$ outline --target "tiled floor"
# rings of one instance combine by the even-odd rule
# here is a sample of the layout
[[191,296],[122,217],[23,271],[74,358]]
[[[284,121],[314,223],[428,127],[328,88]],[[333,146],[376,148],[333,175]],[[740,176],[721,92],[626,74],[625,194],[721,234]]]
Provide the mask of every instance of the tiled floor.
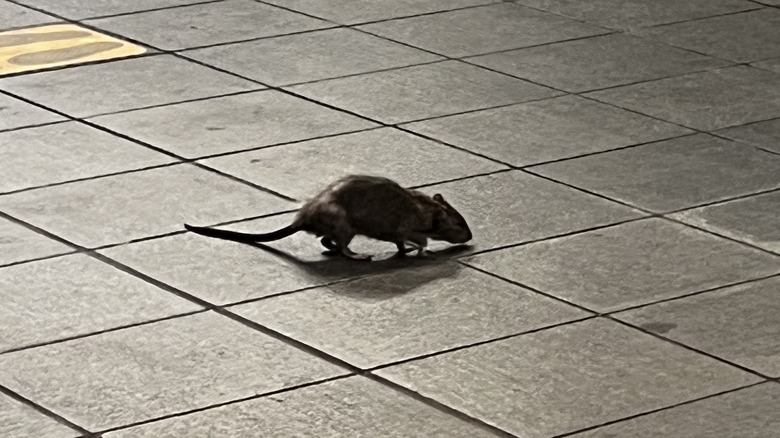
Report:
[[[65,22],[144,46],[140,56],[0,76],[0,437],[490,437],[659,437],[780,438],[780,8],[775,0],[562,0],[211,0],[120,1],[0,0],[0,31]],[[430,194],[441,193],[469,220],[475,239],[467,249],[433,243],[439,255],[426,259],[392,257],[393,246],[357,238],[354,248],[378,254],[371,264],[324,256],[315,238],[298,234],[260,249],[183,232],[183,222],[258,232],[287,224],[302,201],[336,177],[353,172],[380,174]],[[0,38],[0,47],[19,44],[19,39]]]

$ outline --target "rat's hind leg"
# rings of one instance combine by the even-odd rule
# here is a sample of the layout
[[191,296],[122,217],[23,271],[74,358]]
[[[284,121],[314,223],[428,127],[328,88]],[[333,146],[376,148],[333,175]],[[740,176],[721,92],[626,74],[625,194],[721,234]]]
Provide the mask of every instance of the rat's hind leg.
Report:
[[413,244],[416,247],[408,251],[410,252],[415,249],[418,251],[417,254],[418,257],[422,257],[426,254],[427,240],[427,236],[420,234],[422,235],[414,235],[409,238],[409,242]]
[[348,246],[354,236],[354,233],[344,231],[334,236],[332,241],[340,252],[344,256],[354,260],[370,261],[373,255],[365,254],[359,254],[354,252],[350,250]]
[[323,237],[320,241],[321,243],[327,250],[323,252],[323,255],[331,256],[335,255],[339,255],[341,252],[331,238],[327,237]]

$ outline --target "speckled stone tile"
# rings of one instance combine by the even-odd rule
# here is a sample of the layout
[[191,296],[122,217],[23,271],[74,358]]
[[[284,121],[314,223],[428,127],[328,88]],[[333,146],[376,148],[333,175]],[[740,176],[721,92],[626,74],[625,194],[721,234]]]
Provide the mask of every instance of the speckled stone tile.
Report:
[[65,119],[58,115],[15,98],[0,93],[0,131],[11,129],[54,122]]
[[405,0],[398,2],[390,2],[383,0],[272,0],[268,2],[340,23],[353,24],[379,20],[384,20],[397,17],[410,16],[498,2],[497,0]]
[[294,198],[303,200],[314,196],[328,184],[347,174],[368,174],[388,177],[404,186],[415,186],[506,169],[506,167],[483,158],[395,129],[387,128],[274,147],[202,161],[206,165]]
[[300,14],[251,0],[227,0],[225,1],[208,3],[87,21],[87,24],[146,43],[154,47],[165,50],[177,50],[194,47],[238,41],[304,31],[331,26],[329,23]]
[[576,96],[565,96],[557,98],[429,120],[405,125],[403,127],[515,166],[523,166],[617,148],[682,135],[693,132],[687,129]]
[[242,438],[248,436],[260,436],[270,438],[327,438],[364,436],[368,433],[374,436],[404,438],[484,438],[496,436],[475,426],[414,400],[373,381],[360,377],[349,377],[334,381],[271,396],[243,402],[112,433],[106,434],[105,438],[127,438],[143,436],[156,437],[201,436],[219,436],[225,438]]
[[82,255],[71,255],[4,268],[0,270],[0,295],[4,304],[0,309],[0,318],[5,322],[0,328],[0,350],[6,350],[70,337],[201,309],[196,305],[88,256]]
[[780,407],[780,384],[765,383],[758,385],[677,407],[574,435],[573,438],[613,438],[622,437],[645,438],[655,438],[659,436],[701,438],[759,438],[772,436],[780,427],[780,416],[776,415]]
[[780,75],[772,72],[744,66],[728,68],[664,79],[589,93],[588,96],[598,100],[686,126],[702,130],[714,130],[772,118],[780,116]]
[[752,2],[739,0],[654,0],[649,2],[642,0],[592,0],[585,2],[577,0],[514,0],[518,3],[557,13],[577,19],[616,29],[624,29],[698,19],[711,16],[731,13],[761,7]]
[[0,198],[0,209],[75,243],[90,247],[119,243],[152,235],[181,230],[183,222],[203,221],[213,223],[266,214],[291,208],[292,203],[208,171],[189,165],[178,165],[79,182],[18,193]]
[[698,227],[761,247],[780,254],[780,190],[769,193],[705,207],[684,211],[670,216],[674,218]]
[[780,10],[773,8],[766,8],[748,12],[662,26],[638,31],[638,34],[679,47],[737,62],[747,62],[780,56]]
[[370,128],[378,125],[348,114],[340,112],[273,90],[262,91],[166,106],[97,117],[92,122],[185,157],[191,158],[294,141],[299,141],[314,137]]
[[261,88],[262,86],[168,55],[156,55],[38,73],[5,78],[0,78],[0,88],[4,89],[75,117],[85,117],[131,109],[171,103]]
[[172,162],[173,158],[131,142],[76,122],[66,122],[52,125],[0,133],[0,152],[3,156],[0,166],[0,174],[4,175],[0,182],[0,193],[32,187],[62,182]]
[[[66,245],[45,237],[26,228],[1,218],[0,219],[0,266],[12,263],[44,257],[59,254],[65,254],[73,251],[70,247]],[[1,212],[6,198],[0,197],[0,210]]]
[[716,134],[722,136],[750,145],[775,152],[780,154],[780,118],[771,120],[758,122],[717,131]]
[[0,394],[0,436],[9,437],[61,438],[74,438],[80,435],[80,433],[64,425],[60,424],[55,420],[47,417],[31,408],[3,394]]
[[[343,76],[430,62],[443,59],[442,57],[348,28],[340,28],[265,39],[210,48],[200,49],[185,52],[185,56],[201,61],[261,82],[277,86],[334,78]],[[257,53],[262,53],[263,57],[258,57]]]
[[0,355],[0,384],[25,395],[88,429],[100,430],[229,401],[343,374],[343,370],[222,316],[212,313],[201,313],[23,351]]
[[750,374],[614,322],[598,319],[563,326],[383,369],[378,374],[422,394],[489,423],[518,436],[541,438],[566,433],[756,382],[758,378]]
[[768,70],[778,73],[780,73],[780,58],[775,58],[773,59],[757,62],[750,64],[756,67]]
[[532,168],[534,172],[637,206],[660,212],[670,211],[780,187],[780,156],[705,134],[672,139],[623,150],[544,165]]
[[613,34],[487,55],[467,59],[467,61],[519,77],[569,92],[581,92],[672,76],[726,66],[729,62],[712,58],[625,34]]
[[231,308],[230,310],[364,369],[474,343],[492,339],[588,316],[585,312],[458,264],[451,262],[399,271],[393,273],[272,298]]
[[376,23],[360,26],[362,30],[451,57],[460,57],[504,50],[605,33],[604,29],[507,2],[493,5]]
[[202,2],[205,0],[134,0],[130,1],[124,0],[105,0],[85,2],[81,0],[17,0],[18,3],[30,5],[73,19],[81,19],[93,17],[128,13],[159,8],[172,7],[194,3]]
[[49,23],[59,21],[54,17],[26,8],[7,1],[0,1],[0,30],[7,29],[30,26],[38,24]]
[[[642,328],[761,373],[769,377],[780,377],[780,283],[780,276],[769,279],[654,305],[616,314],[617,318]],[[780,268],[780,257],[776,257],[776,264]]]
[[391,124],[520,102],[545,98],[560,94],[554,90],[456,61],[438,63],[404,68],[295,86],[288,89],[293,92]]
[[608,312],[773,274],[780,272],[780,263],[777,257],[688,227],[660,219],[648,219],[574,235],[505,249],[471,257],[466,263],[599,312]]

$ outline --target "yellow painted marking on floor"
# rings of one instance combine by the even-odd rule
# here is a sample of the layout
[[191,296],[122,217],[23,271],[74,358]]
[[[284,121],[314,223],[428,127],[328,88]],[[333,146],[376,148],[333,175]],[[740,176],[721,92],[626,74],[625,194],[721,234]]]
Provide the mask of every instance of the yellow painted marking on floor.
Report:
[[147,52],[143,47],[71,24],[56,24],[4,32],[0,32],[0,76],[15,73],[39,70],[53,67],[83,63],[92,61],[112,59],[136,55]]

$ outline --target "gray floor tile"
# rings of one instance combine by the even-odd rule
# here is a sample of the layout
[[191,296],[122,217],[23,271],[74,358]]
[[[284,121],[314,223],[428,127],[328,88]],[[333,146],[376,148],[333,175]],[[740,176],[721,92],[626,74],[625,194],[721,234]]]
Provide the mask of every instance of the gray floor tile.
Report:
[[87,24],[119,34],[164,50],[178,50],[193,47],[202,46],[304,31],[330,26],[329,23],[252,0],[228,0],[220,2],[209,3],[88,21]]
[[0,356],[0,383],[42,404],[88,429],[99,430],[251,396],[345,373],[341,369],[219,315],[210,312],[164,321]]
[[0,0],[0,30],[7,29],[30,26],[38,24],[48,23],[60,21],[53,17],[4,0]]
[[749,124],[717,131],[716,134],[722,136],[747,144],[775,152],[780,154],[780,118],[771,120]]
[[0,436],[9,437],[61,438],[77,437],[79,433],[36,411],[32,408],[25,405],[0,393]]
[[[68,253],[74,251],[68,246],[50,239],[4,219],[0,219],[0,265],[2,265],[54,255]],[[2,209],[5,199],[0,196],[0,212]]]
[[638,34],[676,46],[713,56],[738,62],[748,62],[767,58],[780,56],[780,11],[771,7],[754,11],[699,20],[640,30]]
[[666,212],[774,188],[780,187],[780,156],[705,134],[667,140],[638,147],[534,167],[533,171],[545,176],[656,212]]
[[23,220],[28,221],[72,242],[90,247],[123,242],[152,235],[181,230],[183,222],[199,222],[214,223],[288,209],[293,204],[273,196],[205,170],[188,165],[177,165],[23,192],[0,198],[0,209]]
[[775,58],[768,60],[762,61],[751,64],[756,67],[772,71],[780,74],[780,58]]
[[6,95],[0,94],[0,131],[28,126],[41,124],[64,120],[64,118],[58,115],[27,103]]
[[408,129],[516,166],[523,166],[617,148],[682,135],[693,132],[684,128],[593,101],[574,96],[566,96],[557,98],[435,119],[403,125]]
[[262,86],[168,55],[137,58],[0,79],[0,87],[16,94],[76,117],[85,117],[131,109],[262,88]]
[[34,128],[0,133],[0,151],[3,155],[3,159],[0,163],[0,174],[4,175],[0,182],[0,193],[31,187],[55,183],[172,162],[172,158],[131,142],[76,122],[68,122]]
[[497,2],[496,0],[405,0],[397,2],[390,2],[383,0],[270,0],[269,3],[275,4],[319,17],[346,24],[353,24],[371,21],[382,20],[397,17],[416,15]]
[[604,225],[638,217],[637,211],[519,171],[467,179],[426,188],[424,192],[431,194],[440,193],[466,218],[474,235],[475,250],[483,250],[499,246],[543,238],[596,226]]
[[[780,299],[780,276],[770,279],[663,303],[617,314],[617,318],[642,328],[761,373],[770,377],[780,377]],[[780,257],[775,261],[780,267]]]
[[263,91],[191,102],[97,117],[90,120],[98,124],[182,156],[190,158],[287,142],[343,132],[369,128],[377,125],[348,114],[332,110],[314,103],[272,90]]
[[364,369],[529,330],[590,315],[585,312],[455,263],[451,262],[393,273],[272,298],[231,308],[234,312],[326,352]]
[[573,438],[608,438],[627,437],[636,438],[677,437],[700,438],[757,438],[773,436],[780,428],[780,418],[777,414],[780,409],[780,384],[765,383],[759,385],[648,415],[611,425],[573,436]]
[[52,341],[200,309],[199,307],[88,256],[73,255],[3,268],[0,272],[0,294],[3,298],[4,305],[0,310],[0,318],[5,322],[0,329],[0,351],[43,342]]
[[519,436],[530,437],[547,437],[572,431],[756,382],[758,378],[737,369],[614,322],[599,319],[577,323],[450,353],[381,370],[379,374],[418,392]]
[[290,87],[293,92],[388,123],[399,123],[501,105],[551,97],[559,93],[544,87],[455,61],[445,62],[399,69]]
[[584,2],[577,0],[514,0],[518,3],[546,10],[589,22],[612,28],[621,29],[655,25],[690,20],[751,9],[760,7],[754,3],[738,0],[689,0],[685,1],[671,0],[655,0],[650,2],[642,0],[595,0]]
[[158,8],[170,7],[201,2],[205,0],[134,0],[130,1],[124,0],[105,0],[85,2],[81,0],[17,0],[18,3],[25,4],[49,11],[68,18],[75,19],[80,19],[101,16],[134,12]]
[[504,166],[450,147],[392,128],[386,128],[269,148],[211,159],[202,162],[208,166],[253,182],[259,185],[300,200],[310,198],[331,182],[347,174],[370,174],[388,177],[407,187],[414,186],[506,169]]
[[710,230],[716,233],[747,242],[774,252],[780,253],[780,190],[770,193],[692,210],[687,210],[671,216],[677,219],[693,225]]
[[580,92],[660,78],[725,66],[729,62],[719,60],[625,34],[614,34],[487,55],[467,59],[468,61],[509,74],[570,92]]
[[604,33],[604,29],[571,20],[555,15],[520,6],[512,3],[505,2],[499,4],[377,23],[366,25],[359,28],[372,33],[451,57],[461,57],[546,43]]
[[122,431],[106,434],[106,438],[197,436],[219,436],[225,438],[242,438],[248,436],[272,438],[325,438],[374,436],[402,438],[487,438],[495,435],[405,396],[384,386],[361,377],[349,377],[293,391],[174,418]]
[[589,93],[589,97],[666,120],[702,130],[711,130],[734,126],[780,116],[780,74],[743,66],[738,66],[649,82]]
[[660,219],[649,219],[584,233],[491,252],[468,259],[467,263],[517,282],[600,312],[607,312],[773,274],[780,272],[780,264],[777,257],[694,229]]
[[[435,61],[444,58],[432,54],[351,29],[341,28],[265,39],[210,48],[187,51],[184,55],[264,83],[278,86],[325,79]],[[264,56],[258,57],[259,52]]]

